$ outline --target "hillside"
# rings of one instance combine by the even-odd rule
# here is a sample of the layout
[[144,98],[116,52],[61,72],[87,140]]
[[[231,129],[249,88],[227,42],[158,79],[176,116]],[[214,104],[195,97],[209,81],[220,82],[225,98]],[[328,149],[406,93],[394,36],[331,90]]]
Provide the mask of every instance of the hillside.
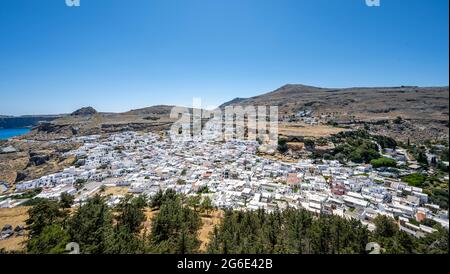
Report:
[[153,131],[157,130],[166,129],[172,124],[174,120],[169,118],[172,106],[153,106],[151,107],[134,110],[122,113],[104,113],[98,112],[94,109],[88,107],[79,109],[70,115],[59,118],[49,123],[42,123],[34,128],[34,130],[23,138],[48,139],[70,137],[74,135],[83,135],[109,133],[130,130],[149,130]]
[[[280,133],[287,135],[298,135],[316,137],[333,134],[340,131],[343,127],[350,128],[367,127],[374,133],[385,135],[405,141],[441,140],[448,139],[449,131],[449,87],[411,87],[407,86],[395,87],[326,88],[289,84],[270,92],[250,98],[236,98],[221,105],[220,109],[226,106],[247,105],[262,106],[279,106]],[[37,125],[31,133],[25,138],[32,137],[42,140],[79,135],[107,133],[128,130],[134,130],[157,131],[168,128],[175,121],[169,117],[172,106],[168,105],[158,105],[145,108],[132,110],[121,113],[101,113],[90,107],[80,109],[69,115],[56,117],[50,116],[33,117],[33,121],[26,123],[22,126]],[[307,112],[307,119],[313,119],[314,123],[300,119],[298,114]],[[18,118],[0,118],[0,128],[2,122],[11,119],[16,119],[16,126],[19,122]]]
[[359,88],[333,89],[311,87],[302,85],[286,85],[276,90],[262,95],[245,99],[241,99],[223,104],[221,107],[228,105],[277,105],[280,109],[282,113],[295,112],[309,107],[314,109],[315,113],[338,113],[342,115],[349,115],[364,119],[388,119],[403,114],[405,119],[438,120],[448,120],[449,96],[449,87],[443,87],[424,88],[414,87]]
[[[449,87],[404,87],[346,88],[342,89],[328,88],[321,88],[302,85],[285,85],[277,90],[257,96],[245,99],[235,99],[220,106],[237,105],[243,106],[252,105],[256,106],[265,105],[279,106],[279,117],[286,121],[300,111],[311,111],[311,115],[324,123],[347,126],[367,123],[372,125],[372,130],[380,133],[397,137],[409,135],[413,139],[443,139],[448,138],[449,104]],[[388,123],[396,119],[401,116],[402,122],[397,124]]]

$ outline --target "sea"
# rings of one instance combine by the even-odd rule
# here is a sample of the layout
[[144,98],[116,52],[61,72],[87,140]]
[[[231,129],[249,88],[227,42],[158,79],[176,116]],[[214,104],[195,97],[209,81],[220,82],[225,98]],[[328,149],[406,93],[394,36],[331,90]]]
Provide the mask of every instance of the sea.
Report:
[[4,140],[13,137],[25,134],[31,131],[27,128],[18,128],[16,129],[0,129],[0,140]]

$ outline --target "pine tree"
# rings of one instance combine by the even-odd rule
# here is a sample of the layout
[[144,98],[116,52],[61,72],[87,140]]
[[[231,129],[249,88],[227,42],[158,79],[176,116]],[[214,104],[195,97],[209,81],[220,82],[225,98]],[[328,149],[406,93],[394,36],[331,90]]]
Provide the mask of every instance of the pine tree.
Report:
[[103,254],[107,249],[107,245],[110,241],[113,231],[111,210],[107,205],[104,198],[103,198],[98,195],[95,196],[87,200],[68,221],[68,231],[73,241],[79,244],[81,253],[92,254]]
[[65,209],[69,208],[73,205],[74,201],[74,196],[69,194],[65,192],[63,192],[60,197],[60,201],[59,203],[61,208]]
[[213,209],[213,207],[211,199],[208,196],[204,198],[201,204],[201,207],[203,211],[205,211],[207,216],[209,216],[209,211]]
[[179,198],[178,197],[173,200],[169,199],[164,200],[160,207],[160,211],[152,220],[152,229],[150,238],[151,244],[154,248],[155,252],[160,253],[197,253],[200,243],[197,237],[201,222],[199,215],[188,207],[183,207]]
[[194,210],[196,213],[200,205],[201,197],[200,195],[193,195],[188,198],[187,204],[194,209]]
[[45,199],[37,201],[39,202],[27,211],[29,216],[25,224],[29,225],[29,234],[30,238],[38,235],[42,232],[45,227],[54,224],[61,223],[63,219],[66,215],[66,212],[60,210],[58,202],[51,200]]
[[41,233],[31,238],[27,242],[27,252],[33,254],[61,254],[66,253],[65,246],[70,241],[70,237],[61,225],[55,224],[45,226]]

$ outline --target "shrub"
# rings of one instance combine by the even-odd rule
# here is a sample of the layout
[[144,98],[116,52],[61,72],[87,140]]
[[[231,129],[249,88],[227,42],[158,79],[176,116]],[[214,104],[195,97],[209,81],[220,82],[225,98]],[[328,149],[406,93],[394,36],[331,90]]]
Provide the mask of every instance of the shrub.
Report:
[[408,185],[416,187],[421,187],[425,182],[427,178],[427,176],[423,174],[419,173],[414,173],[406,176],[402,177],[402,180],[407,183],[408,183]]
[[382,158],[374,159],[370,161],[370,163],[374,168],[387,167],[395,167],[397,166],[397,162],[394,159],[383,157]]

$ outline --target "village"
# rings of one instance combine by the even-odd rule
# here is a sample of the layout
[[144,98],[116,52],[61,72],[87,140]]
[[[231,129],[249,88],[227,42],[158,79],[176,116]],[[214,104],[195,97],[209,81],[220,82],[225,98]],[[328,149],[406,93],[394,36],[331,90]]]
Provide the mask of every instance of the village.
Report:
[[[259,142],[253,141],[241,141],[237,140],[225,142],[195,140],[178,142],[153,133],[121,132],[104,137],[97,135],[75,137],[70,141],[83,143],[78,149],[67,152],[65,156],[74,156],[78,159],[74,166],[65,169],[61,172],[16,184],[14,195],[39,188],[43,189],[35,198],[57,199],[65,192],[75,196],[75,206],[101,190],[110,187],[122,187],[129,193],[136,195],[145,194],[148,199],[161,190],[172,189],[187,196],[198,195],[210,197],[213,204],[217,209],[255,210],[262,208],[268,211],[289,207],[305,209],[317,215],[328,214],[359,220],[371,230],[375,229],[373,221],[377,215],[385,215],[396,219],[401,230],[420,238],[436,230],[430,226],[424,225],[422,221],[431,220],[449,229],[448,211],[430,202],[427,194],[420,188],[410,186],[386,171],[374,169],[371,165],[345,164],[335,161],[304,159],[289,163],[264,157],[258,153]],[[384,150],[384,155],[406,163],[408,159],[403,150]],[[7,208],[19,206],[27,200],[4,197],[0,203],[0,207]],[[123,198],[123,194],[110,195],[109,205],[113,206]]]

